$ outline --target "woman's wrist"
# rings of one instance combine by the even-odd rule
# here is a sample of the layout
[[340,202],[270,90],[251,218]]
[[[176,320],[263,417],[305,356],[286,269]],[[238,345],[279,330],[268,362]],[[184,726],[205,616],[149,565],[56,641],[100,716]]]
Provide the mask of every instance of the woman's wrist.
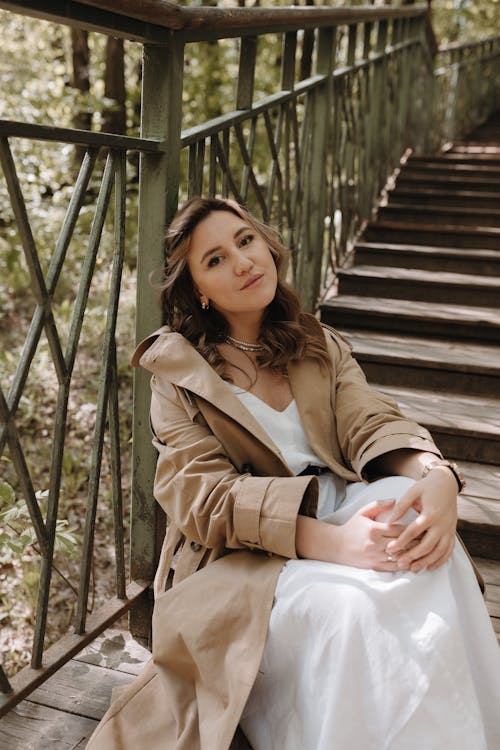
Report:
[[297,515],[295,544],[297,556],[300,558],[317,560],[329,562],[334,562],[334,555],[331,553],[335,550],[336,543],[335,539],[340,528],[317,519],[301,515]]

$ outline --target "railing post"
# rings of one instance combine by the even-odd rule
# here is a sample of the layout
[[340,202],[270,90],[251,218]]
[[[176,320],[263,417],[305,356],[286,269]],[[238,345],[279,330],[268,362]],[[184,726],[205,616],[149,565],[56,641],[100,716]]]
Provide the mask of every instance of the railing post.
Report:
[[[177,207],[178,202],[183,73],[183,43],[173,34],[167,46],[145,46],[143,61],[142,107],[141,135],[145,138],[161,139],[166,144],[162,154],[144,154],[141,158],[139,204],[137,282],[136,338],[138,342],[162,324],[162,316],[157,292],[151,288],[150,273],[158,275],[164,260],[164,229]],[[149,418],[150,392],[148,373],[138,368],[134,375],[134,419],[133,426],[130,573],[132,580],[153,578],[158,558],[158,543],[162,528],[162,517],[153,498],[153,483],[157,452],[152,448]],[[129,625],[131,633],[137,637],[148,637],[150,628],[151,604],[143,600],[131,610]]]
[[[376,62],[374,71],[373,98],[374,115],[373,124],[373,133],[375,140],[375,168],[377,177],[372,196],[374,200],[386,180],[386,154],[385,129],[387,85],[387,61],[384,57]],[[383,55],[387,44],[388,24],[387,20],[379,20],[377,29],[376,54]]]
[[333,64],[335,48],[335,33],[333,27],[319,30],[317,61],[317,73],[326,76],[325,83],[313,93],[311,122],[308,137],[310,145],[309,152],[310,156],[303,199],[302,224],[300,231],[300,244],[301,250],[298,256],[296,275],[296,286],[305,310],[311,311],[315,309],[320,286],[324,245],[326,206],[326,166],[329,126],[331,115],[331,99]]

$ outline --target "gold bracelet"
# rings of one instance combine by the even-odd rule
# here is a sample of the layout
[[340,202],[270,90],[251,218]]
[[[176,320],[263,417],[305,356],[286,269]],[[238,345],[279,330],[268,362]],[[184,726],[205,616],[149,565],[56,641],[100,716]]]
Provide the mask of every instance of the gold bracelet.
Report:
[[466,481],[457,464],[444,459],[437,459],[432,461],[425,466],[422,472],[420,479],[425,478],[434,468],[444,467],[449,469],[453,475],[457,483],[458,489],[458,495],[462,492],[466,485]]

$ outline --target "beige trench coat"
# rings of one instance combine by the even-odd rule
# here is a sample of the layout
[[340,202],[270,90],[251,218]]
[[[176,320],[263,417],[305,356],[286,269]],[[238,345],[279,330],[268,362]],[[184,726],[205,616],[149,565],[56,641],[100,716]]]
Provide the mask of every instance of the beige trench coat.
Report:
[[[170,520],[155,581],[156,600],[153,618],[153,658],[146,669],[109,709],[89,744],[89,750],[223,750],[241,745],[232,740],[261,661],[277,578],[286,559],[295,557],[295,526],[298,513],[315,515],[318,485],[315,476],[293,476],[276,446],[221,378],[181,335],[162,328],[139,345],[133,360],[152,372],[151,420],[159,453],[154,494]],[[332,471],[349,481],[359,481],[369,460],[400,447],[439,453],[427,430],[402,416],[393,400],[371,389],[342,337],[310,317],[308,324],[316,335],[326,338],[332,365],[330,370],[309,359],[289,365],[290,385],[312,448]],[[167,575],[174,563],[173,586],[166,592]]]

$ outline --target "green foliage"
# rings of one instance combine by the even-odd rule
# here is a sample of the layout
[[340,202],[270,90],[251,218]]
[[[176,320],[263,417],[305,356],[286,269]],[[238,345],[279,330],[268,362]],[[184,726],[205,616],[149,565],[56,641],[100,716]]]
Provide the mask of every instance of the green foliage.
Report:
[[[27,503],[23,500],[16,501],[15,491],[9,483],[0,479],[0,564],[5,564],[11,561],[12,555],[22,556],[30,546],[36,546],[37,540],[36,534],[32,526]],[[74,557],[77,553],[78,539],[70,528],[67,520],[58,520],[56,525],[55,544],[55,553],[59,552],[66,556]],[[40,504],[48,495],[48,491],[38,491],[35,497]]]

